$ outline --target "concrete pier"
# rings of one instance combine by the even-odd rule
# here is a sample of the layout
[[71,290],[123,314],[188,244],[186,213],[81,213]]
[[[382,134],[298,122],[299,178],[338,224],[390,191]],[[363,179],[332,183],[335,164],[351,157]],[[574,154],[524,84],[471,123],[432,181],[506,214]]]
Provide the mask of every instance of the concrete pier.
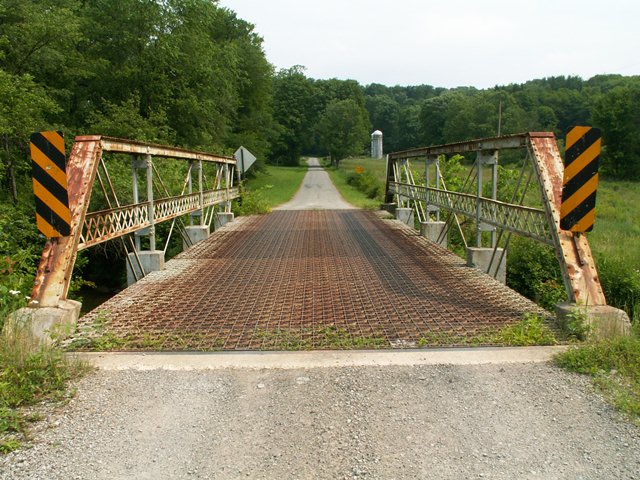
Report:
[[[467,250],[467,265],[478,269],[486,273],[487,273],[493,257],[493,264],[489,273],[492,276],[502,283],[506,285],[506,277],[507,255],[502,256],[503,250],[501,247],[496,250],[495,257],[493,254],[494,248],[470,247]],[[497,275],[495,272],[497,266]],[[498,266],[498,261],[501,264]]]
[[218,212],[220,213],[216,213],[214,220],[214,229],[216,230],[222,227],[228,223],[233,221],[234,219],[234,213],[230,213]]
[[[164,252],[161,250],[155,250],[151,251],[140,251],[136,253],[129,253],[128,256],[130,261],[127,261],[127,286],[133,285],[136,281],[136,275],[139,279],[153,271],[164,270],[165,266]],[[141,260],[139,265],[136,255]],[[143,271],[140,270],[140,264],[142,264]]]
[[396,208],[395,215],[396,219],[409,226],[414,227],[414,210],[411,208]]
[[448,240],[447,235],[443,233],[446,227],[446,222],[438,221],[431,221],[427,222],[421,222],[420,231],[421,235],[438,244],[447,249],[448,244]]
[[209,237],[210,233],[208,225],[196,225],[192,226],[187,226],[185,229],[191,244],[188,244],[183,238],[183,250],[185,250],[191,246],[201,241],[205,240]]

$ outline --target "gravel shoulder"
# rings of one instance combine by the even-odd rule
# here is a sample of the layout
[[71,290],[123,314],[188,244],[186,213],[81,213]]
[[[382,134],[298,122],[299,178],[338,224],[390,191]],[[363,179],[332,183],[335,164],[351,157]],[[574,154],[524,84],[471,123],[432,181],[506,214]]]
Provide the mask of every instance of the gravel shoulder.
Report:
[[435,365],[285,369],[234,369],[186,371],[97,371],[78,383],[78,396],[44,422],[31,447],[0,458],[0,479],[293,479],[297,478],[444,479],[477,478],[512,479],[627,479],[640,478],[640,429],[625,421],[594,392],[587,378],[569,374],[544,363],[489,365]]

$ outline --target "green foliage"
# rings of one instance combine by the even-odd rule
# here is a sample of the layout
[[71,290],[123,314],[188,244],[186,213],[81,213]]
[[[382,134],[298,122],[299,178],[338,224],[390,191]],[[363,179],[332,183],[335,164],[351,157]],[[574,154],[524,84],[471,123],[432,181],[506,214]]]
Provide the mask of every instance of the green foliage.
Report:
[[444,155],[440,157],[440,166],[442,177],[447,189],[453,191],[460,191],[464,182],[463,175],[466,171],[466,168],[461,163],[465,158],[461,155],[457,154],[448,157]]
[[376,199],[381,202],[383,200],[384,192],[384,184],[371,172],[364,169],[363,167],[357,166],[353,171],[348,174],[346,180],[348,184],[353,186],[366,195],[369,199]]
[[20,410],[21,407],[32,405],[43,400],[60,400],[66,395],[68,382],[87,371],[88,366],[66,358],[62,351],[52,346],[41,344],[24,325],[13,319],[0,331],[0,450],[6,453],[20,447],[19,436],[24,434],[27,422],[36,420],[37,417],[24,417]]
[[243,189],[242,198],[234,202],[233,211],[238,215],[247,215],[268,213],[274,207],[289,201],[297,192],[307,171],[307,167],[281,167],[266,165],[263,171],[257,172],[253,177],[246,180]]
[[534,314],[525,314],[519,322],[511,326],[507,326],[501,330],[493,337],[496,341],[495,343],[512,346],[553,345],[557,343],[554,332],[545,324],[545,317]]
[[579,347],[575,347],[558,355],[554,360],[557,365],[570,371],[589,375],[593,377],[595,383],[618,409],[630,415],[635,422],[640,424],[640,338],[636,329],[634,336],[602,341],[595,341]]
[[301,330],[293,331],[285,329],[265,330],[260,330],[256,332],[256,336],[261,339],[267,348],[273,346],[290,350],[329,349],[371,349],[387,347],[389,343],[383,334],[375,334],[367,336],[357,335],[353,336],[344,328],[337,327],[333,325],[330,325],[325,327],[317,329],[305,328]]
[[245,189],[241,199],[234,202],[233,211],[240,216],[265,214],[271,212],[271,206],[265,194],[265,191],[273,187],[269,185],[259,189],[253,190]]
[[565,315],[560,326],[563,332],[567,337],[568,339],[572,339],[580,341],[584,341],[588,339],[592,329],[588,321],[587,313],[585,309],[578,306],[569,313]]
[[631,180],[640,180],[640,145],[637,140],[640,126],[640,82],[635,82],[614,88],[600,97],[597,101],[593,110],[593,122],[603,130],[604,147],[602,157],[602,170],[604,174],[617,178]]
[[[339,167],[327,167],[326,170],[330,176],[334,184],[346,201],[358,208],[371,209],[378,209],[382,200],[381,193],[383,194],[385,178],[385,165],[383,161],[366,158],[351,158],[341,161]],[[356,169],[363,170],[361,174],[356,173]],[[358,179],[360,175],[364,176],[363,180]]]
[[566,294],[559,267],[558,262],[552,249],[529,239],[513,236],[509,246],[507,268],[507,285],[547,309],[553,310],[555,304],[566,299]]
[[527,313],[517,322],[501,328],[481,331],[474,334],[456,331],[433,332],[420,338],[418,342],[418,347],[435,346],[479,346],[488,345],[511,346],[534,346],[555,345],[557,342],[555,334],[548,326],[546,318],[537,314]]
[[35,224],[35,214],[29,209],[0,204],[0,329],[6,315],[20,307],[26,305],[26,297],[31,294],[36,268],[44,241],[40,239]]
[[[624,310],[628,313],[631,319],[638,319],[640,315],[640,270],[633,265],[630,265],[620,258],[615,257],[599,256],[597,264],[599,276],[608,304]],[[636,267],[640,267],[636,263]]]
[[304,75],[302,67],[293,67],[286,70],[282,70],[274,77],[274,94],[273,101],[274,117],[280,126],[279,135],[272,148],[271,161],[276,164],[297,165],[301,154],[308,148],[312,136],[313,122],[318,114],[314,104],[314,95],[312,83]]

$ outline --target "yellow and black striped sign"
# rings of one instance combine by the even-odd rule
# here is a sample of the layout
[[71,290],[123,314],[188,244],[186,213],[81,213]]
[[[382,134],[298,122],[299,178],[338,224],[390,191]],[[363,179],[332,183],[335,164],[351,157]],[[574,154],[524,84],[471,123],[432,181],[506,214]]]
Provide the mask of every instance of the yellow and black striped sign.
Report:
[[54,131],[37,132],[31,135],[30,149],[32,160],[32,173],[36,207],[36,220],[39,231],[48,238],[66,236],[70,235],[70,213],[67,188],[66,161],[63,133]]
[[566,138],[565,166],[563,180],[562,201],[560,213],[560,229],[583,233],[592,230],[595,219],[596,194],[599,178],[598,170],[601,147],[601,133],[599,129],[585,126],[577,126],[569,129]]

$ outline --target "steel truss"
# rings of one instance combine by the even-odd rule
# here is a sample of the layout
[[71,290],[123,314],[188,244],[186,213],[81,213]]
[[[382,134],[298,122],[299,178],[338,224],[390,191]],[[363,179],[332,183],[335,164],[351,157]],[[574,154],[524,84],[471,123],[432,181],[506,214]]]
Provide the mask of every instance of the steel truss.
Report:
[[[41,258],[31,298],[31,306],[56,307],[66,298],[77,252],[109,240],[118,239],[127,252],[131,251],[138,264],[138,269],[144,273],[137,253],[140,249],[140,233],[149,237],[149,250],[155,250],[155,224],[172,220],[171,229],[164,248],[166,252],[171,234],[178,221],[178,228],[187,244],[191,243],[185,232],[185,225],[180,217],[189,214],[198,214],[200,226],[210,225],[218,211],[229,214],[232,200],[240,195],[239,189],[234,185],[236,163],[235,158],[171,147],[101,136],[80,136],[75,139],[67,165],[68,192],[71,215],[71,234],[67,237],[48,239]],[[106,153],[130,155],[132,167],[133,203],[122,205],[107,168]],[[161,168],[157,168],[156,159],[170,159],[190,163],[180,195],[171,195],[160,175]],[[99,185],[108,208],[90,212],[89,207],[94,184]],[[146,170],[146,200],[140,202],[138,188],[138,170]],[[209,165],[216,170],[213,178],[207,179],[203,172],[204,165]],[[193,173],[197,173],[197,187],[193,185]],[[155,199],[157,191],[164,195]],[[138,232],[134,239],[129,235]],[[132,262],[128,254],[127,261]],[[193,223],[191,215],[189,223]]]
[[[562,273],[569,301],[577,303],[596,305],[607,305],[586,236],[560,229],[559,216],[562,187],[563,164],[553,133],[545,132],[530,132],[521,134],[408,150],[389,154],[387,158],[387,180],[385,201],[400,206],[409,206],[415,209],[416,215],[421,222],[430,222],[432,211],[439,218],[440,209],[452,212],[446,230],[454,221],[460,226],[457,215],[476,219],[477,245],[481,247],[482,231],[491,231],[491,245],[494,249],[493,259],[497,257],[497,250],[505,232],[507,236],[503,244],[507,247],[512,233],[530,238],[554,248]],[[438,161],[442,155],[476,153],[475,178],[471,178],[472,171],[465,185],[476,183],[477,187],[475,194],[448,190],[442,178]],[[497,168],[499,151],[507,149],[519,149],[526,152],[526,159],[511,204],[496,200]],[[522,204],[532,176],[539,186],[541,208],[528,207]],[[485,198],[482,193],[482,168],[485,164],[492,166],[493,178],[492,198]],[[427,185],[417,185],[411,173],[411,161],[425,161]],[[436,187],[430,185],[428,167],[436,164]],[[527,167],[532,169],[523,192],[519,192]]]

